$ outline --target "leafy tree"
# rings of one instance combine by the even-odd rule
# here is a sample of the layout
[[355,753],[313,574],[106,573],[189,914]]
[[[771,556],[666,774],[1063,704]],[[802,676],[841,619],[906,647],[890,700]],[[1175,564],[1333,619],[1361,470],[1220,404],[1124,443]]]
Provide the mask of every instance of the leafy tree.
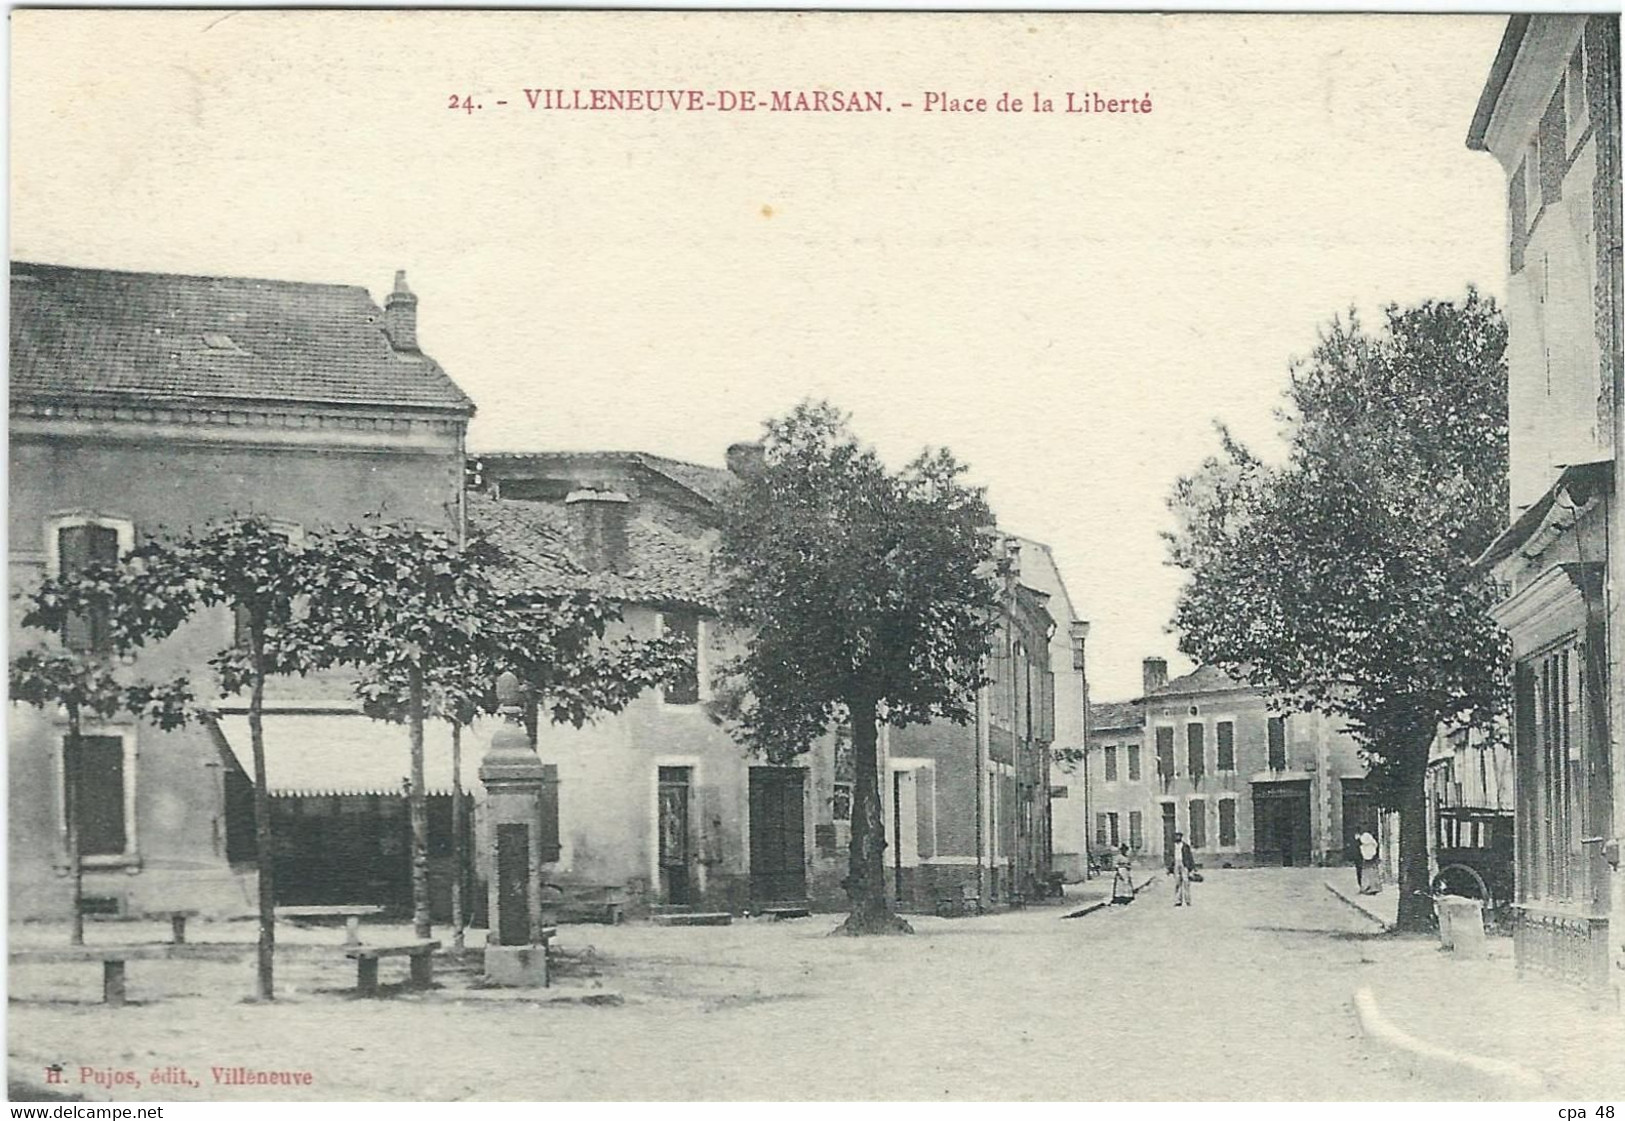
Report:
[[1411,931],[1429,928],[1424,779],[1430,745],[1441,722],[1458,722],[1495,732],[1509,701],[1508,655],[1503,636],[1487,613],[1494,592],[1472,563],[1500,530],[1507,507],[1507,381],[1504,322],[1493,301],[1470,290],[1465,300],[1385,308],[1382,330],[1372,334],[1354,317],[1326,328],[1308,361],[1294,364],[1281,414],[1290,453],[1279,467],[1267,464],[1221,429],[1224,451],[1178,482],[1170,500],[1178,530],[1168,535],[1170,562],[1190,573],[1173,617],[1182,652],[1262,688],[1286,708],[1313,708],[1345,719],[1362,747],[1382,804],[1400,810],[1400,927]]
[[845,416],[827,403],[806,402],[783,418],[767,421],[762,464],[726,501],[720,558],[729,572],[725,614],[750,635],[745,653],[728,668],[736,681],[727,715],[739,740],[778,763],[808,750],[816,738],[842,719],[850,721],[855,777],[848,890],[852,910],[842,929],[854,934],[910,929],[890,911],[884,885],[884,835],[876,749],[878,720],[901,726],[940,719],[969,724],[999,609],[998,589],[988,575],[996,563],[991,514],[981,490],[963,483],[964,468],[945,450],[924,452],[896,474],[888,471],[874,452],[858,443]]
[[331,663],[332,657],[324,648],[307,646],[304,635],[293,626],[306,579],[304,549],[287,531],[260,517],[229,521],[167,539],[154,540],[137,548],[117,575],[130,598],[162,611],[169,633],[198,608],[227,607],[235,614],[238,639],[210,659],[223,694],[249,693],[248,717],[254,779],[254,809],[258,890],[257,997],[274,1000],[274,859],[263,733],[264,689],[270,675],[306,672]]
[[423,724],[435,715],[464,728],[480,711],[495,711],[494,681],[501,669],[512,669],[543,703],[554,721],[580,726],[597,713],[619,711],[644,689],[670,679],[684,663],[680,644],[670,639],[605,638],[618,616],[617,608],[583,591],[548,595],[508,590],[501,573],[506,558],[481,538],[460,545],[445,534],[404,525],[373,523],[315,535],[305,553],[305,582],[310,608],[294,626],[304,647],[322,650],[326,658],[363,669],[356,688],[367,712],[408,726],[411,757],[410,813],[413,836],[413,890],[416,937],[430,937]]

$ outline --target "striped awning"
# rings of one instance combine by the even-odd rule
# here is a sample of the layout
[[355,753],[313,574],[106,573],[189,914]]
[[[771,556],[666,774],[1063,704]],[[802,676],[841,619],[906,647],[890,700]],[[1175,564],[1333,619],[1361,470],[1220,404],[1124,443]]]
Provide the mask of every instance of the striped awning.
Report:
[[[409,729],[353,713],[288,714],[272,713],[262,717],[268,788],[273,795],[317,795],[402,794],[410,771]],[[424,773],[426,794],[452,793],[452,736],[450,727],[442,721],[429,721],[424,728]],[[248,776],[254,775],[247,715],[232,713],[216,716],[216,730]],[[463,790],[474,791],[483,741],[466,729],[463,736]]]

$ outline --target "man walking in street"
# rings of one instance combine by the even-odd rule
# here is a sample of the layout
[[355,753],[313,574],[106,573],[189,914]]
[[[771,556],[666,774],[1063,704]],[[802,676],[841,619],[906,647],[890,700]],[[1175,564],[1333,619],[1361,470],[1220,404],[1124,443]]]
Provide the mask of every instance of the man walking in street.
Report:
[[1168,858],[1168,870],[1175,878],[1175,906],[1191,904],[1191,876],[1195,868],[1194,856],[1188,843],[1184,841],[1182,833],[1176,831],[1173,835],[1173,845]]

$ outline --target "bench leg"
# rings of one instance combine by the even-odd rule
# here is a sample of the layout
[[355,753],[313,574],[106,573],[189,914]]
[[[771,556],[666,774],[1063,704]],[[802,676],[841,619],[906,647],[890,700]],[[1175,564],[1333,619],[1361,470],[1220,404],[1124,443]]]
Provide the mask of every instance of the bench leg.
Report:
[[346,917],[346,933],[345,944],[348,948],[361,945],[359,934],[359,916],[351,915]]
[[111,1006],[123,1006],[126,1002],[126,963],[121,960],[103,960],[103,998],[105,1003]]
[[186,928],[187,918],[183,915],[171,915],[172,933],[172,943],[177,944],[186,944]]
[[364,996],[372,996],[377,995],[379,963],[376,958],[360,958],[358,962],[358,975],[357,988],[359,993]]
[[420,953],[411,955],[410,964],[410,973],[413,986],[419,988],[427,988],[433,985],[433,968],[432,955],[428,953]]

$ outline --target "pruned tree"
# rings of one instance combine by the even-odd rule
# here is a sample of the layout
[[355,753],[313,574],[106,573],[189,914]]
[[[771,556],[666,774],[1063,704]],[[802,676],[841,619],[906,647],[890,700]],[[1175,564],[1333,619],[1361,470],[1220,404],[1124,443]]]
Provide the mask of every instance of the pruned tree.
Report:
[[248,718],[253,770],[258,919],[256,994],[260,1000],[274,1000],[275,893],[272,830],[263,731],[264,692],[268,677],[281,674],[303,674],[333,661],[326,649],[305,645],[304,635],[291,627],[307,579],[303,547],[288,530],[264,518],[247,517],[152,541],[137,547],[117,574],[132,605],[144,603],[146,612],[160,612],[169,632],[200,608],[227,608],[235,619],[233,642],[209,659],[223,695],[249,694]]
[[1168,537],[1170,562],[1190,574],[1173,616],[1183,652],[1261,688],[1283,708],[1312,708],[1344,719],[1360,744],[1382,804],[1400,811],[1400,927],[1411,931],[1430,927],[1425,820],[1425,773],[1430,745],[1441,722],[1458,722],[1496,733],[1510,698],[1506,640],[1488,614],[1494,591],[1472,564],[1503,525],[1507,506],[1507,385],[1505,324],[1493,301],[1470,291],[1465,300],[1386,308],[1381,331],[1370,333],[1355,316],[1326,328],[1309,359],[1292,366],[1282,420],[1289,449],[1285,463],[1269,465],[1221,429],[1223,452],[1177,483],[1169,502],[1178,526]]
[[423,734],[424,720],[436,715],[464,728],[481,711],[495,711],[494,678],[499,669],[512,669],[555,720],[580,726],[598,713],[619,711],[643,690],[667,680],[682,666],[683,652],[673,639],[607,635],[619,615],[616,607],[584,591],[549,595],[513,590],[502,576],[506,558],[492,544],[477,538],[462,545],[442,533],[411,526],[376,522],[313,535],[304,554],[309,607],[294,627],[304,644],[362,672],[355,689],[368,713],[407,725],[411,760],[409,808],[413,838],[413,894],[416,937],[431,936]]
[[746,652],[725,669],[735,683],[724,715],[739,740],[776,763],[790,760],[840,720],[850,721],[855,775],[849,874],[845,882],[852,910],[841,930],[854,934],[909,930],[893,913],[884,888],[884,835],[877,755],[878,721],[900,726],[937,720],[970,723],[999,612],[999,588],[989,575],[999,561],[984,492],[963,482],[966,469],[945,450],[923,452],[899,472],[893,472],[849,430],[848,418],[828,403],[804,402],[786,417],[767,421],[761,466],[726,499],[720,557],[728,576],[724,614],[748,636]]

